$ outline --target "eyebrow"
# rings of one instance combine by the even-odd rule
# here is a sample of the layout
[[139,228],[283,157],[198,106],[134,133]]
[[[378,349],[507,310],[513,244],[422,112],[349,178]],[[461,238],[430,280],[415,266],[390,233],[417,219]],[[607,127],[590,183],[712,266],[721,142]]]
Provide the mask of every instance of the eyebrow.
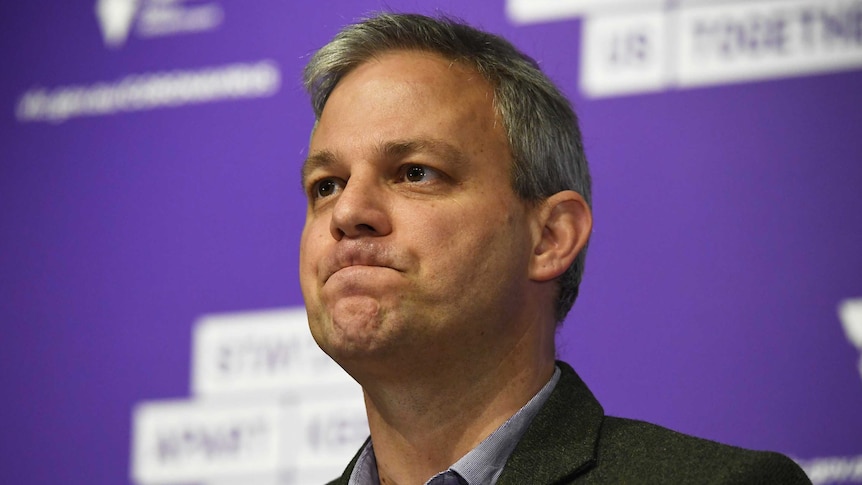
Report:
[[439,157],[445,162],[457,165],[461,165],[465,163],[465,157],[462,151],[444,140],[429,138],[420,138],[422,139],[401,140],[397,140],[384,143],[378,150],[380,155],[384,158],[395,159],[402,158],[415,153],[428,153]]
[[[462,151],[444,140],[432,138],[421,138],[417,139],[396,140],[384,142],[375,149],[375,154],[377,158],[392,160],[403,158],[416,153],[428,153],[439,157],[446,163],[456,166],[466,164],[466,158]],[[308,156],[303,164],[301,171],[301,180],[304,187],[310,174],[319,169],[324,169],[338,164],[340,158],[335,152],[328,150],[320,150]]]
[[329,167],[334,165],[337,163],[338,157],[332,152],[328,150],[322,150],[308,156],[303,163],[301,170],[301,182],[303,187],[305,187],[307,179],[312,172],[319,169]]

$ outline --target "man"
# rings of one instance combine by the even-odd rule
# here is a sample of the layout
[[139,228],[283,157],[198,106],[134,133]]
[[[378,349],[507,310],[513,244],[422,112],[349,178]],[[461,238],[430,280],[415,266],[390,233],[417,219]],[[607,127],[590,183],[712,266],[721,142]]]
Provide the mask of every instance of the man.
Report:
[[309,208],[301,243],[300,279],[314,339],[363,387],[371,437],[335,484],[440,484],[647,483],[808,483],[800,468],[781,455],[744,450],[686,436],[646,423],[608,417],[569,365],[555,361],[555,330],[577,297],[591,225],[590,180],[574,112],[561,94],[531,60],[502,39],[449,20],[410,15],[383,14],[346,28],[312,58],[304,72],[317,120],[302,173]]

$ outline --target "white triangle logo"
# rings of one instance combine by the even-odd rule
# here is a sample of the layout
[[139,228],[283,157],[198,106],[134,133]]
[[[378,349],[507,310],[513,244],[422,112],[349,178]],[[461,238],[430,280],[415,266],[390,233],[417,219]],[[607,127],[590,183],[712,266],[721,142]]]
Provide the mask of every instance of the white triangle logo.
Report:
[[115,48],[121,47],[127,39],[141,0],[96,0],[95,11],[102,33],[105,44],[110,47]]
[[[862,298],[845,300],[841,303],[838,310],[847,338],[862,354]],[[860,376],[862,376],[862,355],[860,355],[859,368]]]

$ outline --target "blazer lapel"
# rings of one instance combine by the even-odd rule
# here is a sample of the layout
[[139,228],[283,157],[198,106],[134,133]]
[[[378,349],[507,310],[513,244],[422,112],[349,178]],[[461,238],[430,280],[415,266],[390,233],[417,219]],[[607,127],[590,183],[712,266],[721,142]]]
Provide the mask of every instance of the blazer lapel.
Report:
[[560,380],[546,403],[536,416],[510,457],[498,481],[498,485],[532,483],[554,484],[572,478],[595,465],[596,458],[596,448],[604,413],[601,406],[583,382],[568,364],[558,361],[561,372]]

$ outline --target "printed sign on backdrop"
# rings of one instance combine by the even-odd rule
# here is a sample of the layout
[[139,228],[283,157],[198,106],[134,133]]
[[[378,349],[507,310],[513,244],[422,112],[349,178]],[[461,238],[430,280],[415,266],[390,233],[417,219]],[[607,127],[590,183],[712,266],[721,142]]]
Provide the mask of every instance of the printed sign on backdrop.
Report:
[[747,2],[740,4],[678,9],[674,37],[678,42],[676,79],[680,86],[689,86],[781,77],[862,67],[862,1],[832,0],[787,0],[779,2],[771,1]]
[[666,88],[669,82],[666,66],[669,61],[666,47],[667,17],[662,11],[644,13],[597,16],[590,17],[584,21],[581,54],[581,88],[586,93],[595,96],[636,92],[656,91]]
[[281,75],[277,63],[268,60],[251,63],[240,63],[187,70],[178,70],[133,74],[111,81],[102,81],[87,85],[62,85],[49,88],[34,86],[21,96],[16,106],[16,117],[19,122],[44,121],[58,123],[74,118],[100,116],[229,100],[266,97],[274,95],[280,87]]
[[195,482],[225,476],[276,476],[283,458],[296,455],[296,442],[284,436],[289,407],[280,405],[276,399],[264,401],[257,400],[243,403],[192,401],[142,403],[135,411],[132,457],[133,468],[132,475],[134,482],[142,484],[162,484]]
[[684,6],[643,13],[597,14],[584,18],[581,87],[586,94],[597,97],[644,92],[675,87],[688,87],[784,77],[862,67],[862,2],[798,0],[783,0],[722,4],[714,6]]
[[361,387],[317,347],[309,331],[305,310],[299,308],[207,315],[200,318],[193,329],[192,399],[144,402],[138,405],[133,412],[132,480],[141,485],[200,483],[212,485],[254,484],[281,485],[323,483],[337,476],[369,434]]
[[651,92],[672,88],[683,88],[862,68],[862,0],[768,0],[725,2],[715,5],[708,2],[615,1],[609,2],[572,1],[525,2],[511,0],[507,4],[510,18],[517,22],[557,19],[583,15],[581,50],[581,88],[588,96],[599,97]]
[[198,397],[257,391],[274,392],[289,391],[301,386],[324,386],[329,384],[337,386],[352,386],[356,383],[317,346],[310,333],[305,310],[299,309],[269,310],[244,313],[206,315],[199,319],[194,330],[192,378],[192,392]]
[[601,11],[630,11],[634,10],[659,7],[667,2],[663,0],[507,0],[506,7],[508,17],[517,23],[530,23],[534,22],[558,20],[584,15]]

